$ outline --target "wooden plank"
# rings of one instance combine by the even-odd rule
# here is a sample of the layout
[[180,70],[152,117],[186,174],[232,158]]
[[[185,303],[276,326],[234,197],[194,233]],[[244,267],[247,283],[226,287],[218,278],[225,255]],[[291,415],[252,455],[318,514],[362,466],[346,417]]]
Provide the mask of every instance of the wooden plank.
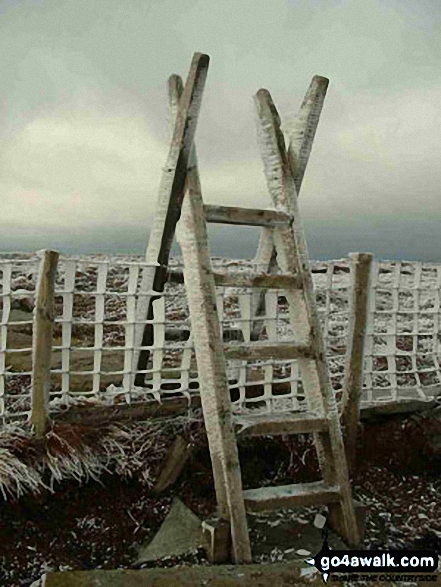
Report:
[[[177,223],[179,219],[186,187],[188,163],[196,129],[209,63],[209,56],[195,52],[181,99],[179,99],[182,88],[177,76],[172,76],[169,81],[169,93],[177,92],[177,98],[172,98],[179,106],[174,126],[174,130],[165,166],[163,171],[155,214],[145,258],[146,262],[156,266],[144,270],[140,290],[162,292],[165,286],[168,262]],[[135,329],[135,341],[134,366],[138,371],[146,369],[150,354],[148,350],[137,351],[136,347],[153,345],[153,326],[140,324]],[[137,301],[136,315],[138,320],[153,319],[153,296],[140,296]],[[144,385],[144,374],[137,373],[134,385]]]
[[237,207],[205,205],[206,222],[239,225],[262,226],[276,226],[290,223],[292,219],[287,214],[273,210],[256,209]]
[[130,401],[130,394],[133,386],[134,378],[134,374],[132,371],[133,357],[134,353],[135,335],[136,303],[136,294],[138,281],[139,269],[139,265],[131,265],[129,269],[129,276],[127,286],[126,309],[125,339],[123,389],[127,392]]
[[308,413],[298,413],[294,414],[286,413],[278,415],[276,414],[257,416],[236,416],[234,420],[237,428],[237,434],[251,436],[272,435],[270,436],[318,432],[327,430],[328,424],[326,418],[321,417],[316,414]]
[[[73,405],[66,410],[51,415],[55,419],[75,423],[93,424],[97,426],[110,421],[139,421],[145,419],[150,419],[188,415],[189,411],[200,407],[201,403],[199,392],[193,392],[190,397],[165,397],[161,403],[152,400],[142,403],[131,404],[122,403],[111,406],[96,404]],[[437,404],[436,399],[427,401],[413,400],[397,402],[389,402],[379,405],[361,406],[361,421],[377,420],[380,416],[398,413],[432,410]],[[277,392],[283,384],[274,383],[273,390]],[[259,386],[262,391],[264,386]]]
[[42,256],[37,286],[37,294],[34,318],[32,364],[32,393],[31,422],[37,436],[43,436],[48,426],[48,410],[50,383],[50,375],[54,313],[54,297],[55,279],[59,253],[51,250],[45,250],[41,252]]
[[100,263],[98,267],[97,283],[95,299],[95,308],[94,345],[95,349],[93,353],[94,358],[93,375],[93,392],[97,395],[99,395],[100,389],[101,371],[103,348],[103,343],[105,308],[105,301],[106,287],[108,268],[108,263]]
[[299,358],[299,362],[309,410],[320,412],[324,411],[329,420],[329,434],[316,433],[315,438],[317,454],[324,479],[327,484],[340,486],[342,501],[336,508],[330,508],[331,513],[342,515],[345,521],[346,531],[346,539],[351,546],[359,543],[359,534],[354,509],[345,452],[335,396],[331,387],[322,332],[317,310],[307,247],[302,224],[298,210],[297,193],[291,164],[285,146],[284,138],[280,128],[280,118],[268,90],[257,91],[255,98],[258,117],[258,137],[268,188],[276,209],[285,211],[293,217],[293,224],[288,228],[278,228],[274,230],[274,239],[279,267],[285,273],[297,273],[302,277],[303,287],[301,291],[291,291],[286,293],[291,322],[299,342],[304,344],[311,337],[315,360]]
[[211,564],[217,564],[226,563],[229,561],[231,545],[231,530],[228,522],[219,518],[211,520],[205,520],[202,522],[202,526],[204,546],[208,559]]
[[321,76],[314,76],[307,91],[297,116],[286,124],[286,133],[289,140],[288,153],[288,157],[293,168],[292,170],[297,193],[299,195],[305,172],[307,167],[326,94],[329,83],[329,79]]
[[[314,76],[303,101],[297,116],[286,124],[286,132],[289,138],[288,155],[288,161],[292,169],[297,195],[299,197],[302,183],[312,148],[329,81],[328,79],[320,76]],[[272,230],[267,228],[263,228],[261,234],[254,262],[270,272],[277,266]],[[253,305],[257,316],[263,314],[265,309],[265,301],[262,294],[254,294]],[[257,340],[260,334],[261,323],[257,321],[253,326],[252,339]]]
[[229,360],[287,360],[308,357],[312,357],[313,352],[310,345],[306,345],[287,342],[272,343],[266,342],[255,342],[247,344],[225,344],[224,349],[225,357]]
[[341,419],[345,429],[345,446],[349,469],[353,474],[356,463],[356,453],[357,431],[359,422],[363,380],[364,352],[368,311],[368,303],[370,288],[370,279],[373,255],[369,253],[354,253],[350,255],[353,264],[352,285],[352,292],[349,316],[350,320],[348,332],[348,338],[341,410]]
[[[11,288],[12,266],[11,262],[10,263],[2,264],[2,268],[0,282],[3,295],[2,301],[3,305],[1,316],[2,325],[0,327],[0,415],[3,416],[7,413],[5,402],[6,380],[6,353],[8,332],[7,323],[9,322],[11,307]],[[5,422],[3,419],[3,425]]]
[[[230,518],[230,510],[227,492],[227,486],[224,480],[224,466],[221,456],[217,452],[213,450],[211,456],[217,501],[220,515],[229,520]],[[188,198],[193,197],[197,203],[200,199],[201,210],[203,211],[203,206],[198,168],[196,147],[193,143],[189,158],[189,165],[190,171],[187,177],[187,186],[189,190]],[[172,120],[177,115],[182,97],[182,83],[179,76],[172,76],[169,80],[169,110]],[[189,347],[184,352],[187,363],[190,364],[191,360],[191,352]],[[210,434],[213,438],[216,434],[216,430]],[[190,335],[193,340],[193,328]]]
[[236,442],[233,425],[225,359],[216,302],[216,290],[212,272],[199,178],[193,172],[194,168],[190,168],[188,177],[189,185],[189,193],[183,204],[181,221],[177,233],[184,261],[184,272],[197,360],[202,406],[212,462],[217,497],[221,517],[229,520],[231,527],[233,554],[236,563],[251,561],[251,552],[245,510],[243,501],[241,476]]
[[338,486],[331,486],[327,485],[322,481],[317,482],[271,487],[266,487],[244,491],[244,498],[247,510],[256,512],[263,511],[301,506],[306,507],[316,505],[324,505],[340,501],[340,491]]
[[64,271],[64,291],[62,295],[63,299],[62,345],[61,358],[62,359],[61,368],[62,374],[61,378],[62,382],[62,399],[68,404],[71,378],[70,371],[70,361],[72,341],[72,331],[73,303],[75,284],[76,268],[77,264],[76,260],[63,259]]
[[187,415],[190,409],[196,409],[200,407],[200,397],[198,393],[195,393],[190,396],[190,400],[186,397],[167,397],[160,403],[152,400],[133,404],[119,403],[111,406],[89,403],[91,404],[76,405],[70,406],[68,410],[53,413],[53,418],[62,421],[66,421],[72,423],[80,423],[98,425],[115,421],[121,421],[125,422],[138,421],[146,419],[169,418]]
[[289,289],[301,287],[301,281],[298,276],[292,275],[280,275],[258,274],[247,275],[239,273],[233,274],[218,273],[214,273],[215,284],[219,286],[252,288],[279,289]]
[[157,479],[153,488],[153,493],[159,493],[170,487],[176,482],[183,470],[191,454],[193,448],[193,444],[178,434],[165,459],[165,463]]

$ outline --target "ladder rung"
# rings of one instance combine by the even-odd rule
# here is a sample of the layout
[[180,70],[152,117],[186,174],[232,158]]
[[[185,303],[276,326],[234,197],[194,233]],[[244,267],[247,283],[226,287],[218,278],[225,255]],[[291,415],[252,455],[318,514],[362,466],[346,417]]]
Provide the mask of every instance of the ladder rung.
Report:
[[273,343],[263,342],[255,342],[257,343],[235,344],[228,344],[224,345],[224,351],[226,359],[233,360],[287,360],[299,358],[312,358],[314,354],[311,346],[286,342]]
[[251,511],[261,511],[301,506],[325,505],[329,503],[339,502],[341,498],[338,486],[329,486],[323,481],[309,483],[288,485],[247,490],[243,492],[246,508]]
[[291,216],[283,212],[272,210],[243,208],[239,207],[216,206],[212,205],[205,205],[204,208],[207,222],[214,223],[234,224],[239,225],[264,226],[272,226],[285,225],[291,223]]
[[279,275],[261,274],[251,274],[253,275],[213,273],[216,285],[221,286],[237,287],[286,289],[299,289],[302,283],[300,277],[296,275],[284,274]]
[[303,412],[291,414],[248,416],[237,416],[234,418],[235,424],[238,428],[237,433],[245,435],[268,435],[272,436],[277,435],[309,433],[327,431],[329,424],[327,419],[313,412]]

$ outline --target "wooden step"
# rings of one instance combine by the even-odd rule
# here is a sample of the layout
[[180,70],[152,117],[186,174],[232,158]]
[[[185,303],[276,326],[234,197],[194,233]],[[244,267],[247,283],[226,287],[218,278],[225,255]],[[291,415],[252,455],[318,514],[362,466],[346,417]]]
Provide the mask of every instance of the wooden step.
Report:
[[[270,289],[302,289],[302,280],[299,275],[283,274],[277,274],[275,275],[263,273],[253,273],[249,275],[238,273],[231,274],[212,272],[217,286],[234,287],[259,288]],[[170,269],[167,273],[167,281],[171,283],[184,284],[184,275],[182,269]]]
[[244,499],[246,508],[250,511],[262,511],[302,506],[326,505],[326,504],[339,502],[341,498],[338,486],[330,486],[321,481],[316,482],[288,485],[247,490],[243,492]]
[[251,415],[239,415],[234,417],[234,422],[237,429],[237,434],[253,436],[270,435],[268,436],[308,433],[327,431],[329,423],[325,417],[312,412],[300,412],[298,413],[272,414],[255,416]]
[[284,290],[287,289],[300,289],[302,282],[298,275],[285,274],[274,275],[261,273],[259,274],[254,273],[250,275],[242,274],[233,274],[213,273],[215,284],[219,286],[253,288],[278,289]]
[[236,207],[219,206],[209,205],[204,205],[204,209],[207,222],[238,225],[263,226],[267,226],[271,227],[290,224],[292,221],[292,217],[286,213],[273,210],[255,209]]
[[313,358],[314,354],[311,346],[287,342],[271,343],[273,342],[252,342],[254,343],[236,344],[233,343],[224,345],[225,358],[229,360],[287,360],[301,358]]

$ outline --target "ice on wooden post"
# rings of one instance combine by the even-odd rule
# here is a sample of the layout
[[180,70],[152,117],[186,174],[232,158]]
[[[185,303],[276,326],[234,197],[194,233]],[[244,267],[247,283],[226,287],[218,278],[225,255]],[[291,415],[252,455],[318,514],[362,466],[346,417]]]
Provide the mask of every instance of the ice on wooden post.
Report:
[[136,305],[136,295],[139,271],[139,266],[131,265],[129,269],[129,277],[127,287],[126,310],[125,339],[123,387],[130,404],[134,377],[132,369],[133,359],[134,353],[135,335]]
[[[209,56],[195,52],[185,86],[182,92],[182,84],[178,83],[178,76],[174,76],[175,83],[169,84],[169,97],[171,105],[171,115],[176,117],[172,138],[165,166],[163,170],[154,219],[146,252],[145,261],[155,266],[153,271],[143,271],[141,286],[141,292],[154,290],[161,293],[165,287],[166,270],[185,191],[189,159],[197,124],[209,63]],[[137,317],[142,320],[152,312],[152,296],[140,296],[137,303]],[[135,350],[140,346],[143,339],[150,345],[153,329],[149,324],[143,329],[135,329]],[[136,350],[134,360],[139,371],[145,370],[150,352]],[[142,373],[138,373],[134,384],[143,384],[145,377]],[[177,102],[179,106],[175,115]]]
[[193,335],[191,331],[190,332],[189,338],[187,341],[182,352],[181,364],[180,369],[180,378],[181,390],[189,399],[190,387],[190,372],[194,346],[193,341]]
[[[277,341],[277,327],[278,305],[278,294],[274,291],[269,291],[264,294],[266,313],[266,318],[264,322],[267,338],[269,341]],[[271,363],[264,366],[264,395],[266,406],[271,412],[274,404],[268,399],[272,397],[272,387],[274,375],[274,364]]]
[[63,299],[62,339],[61,363],[62,399],[67,404],[69,400],[70,382],[70,350],[72,338],[72,327],[74,287],[75,287],[76,260],[63,260],[64,274],[64,286],[62,295]]
[[153,302],[153,309],[155,320],[153,327],[154,327],[154,345],[152,353],[152,360],[153,376],[152,380],[153,386],[153,392],[160,392],[162,380],[161,371],[164,353],[165,335],[165,300],[164,296],[162,296]]
[[44,434],[48,424],[48,411],[50,380],[50,375],[54,313],[54,296],[55,278],[59,254],[54,251],[46,250],[41,252],[41,262],[37,288],[37,294],[34,318],[32,372],[32,397],[31,422],[37,435],[40,436]]
[[343,516],[346,533],[345,537],[349,544],[354,545],[360,541],[354,510],[342,435],[335,398],[331,386],[325,352],[324,342],[317,310],[306,242],[297,204],[297,196],[293,170],[288,157],[277,111],[268,91],[260,89],[255,98],[258,120],[258,132],[259,144],[269,191],[276,209],[283,210],[293,216],[292,227],[275,229],[274,238],[279,267],[286,273],[298,273],[302,280],[302,290],[287,290],[286,295],[291,319],[298,342],[305,344],[311,343],[314,359],[299,358],[305,392],[309,409],[325,415],[328,421],[328,434],[316,433],[315,438],[317,454],[324,481],[328,484],[336,484],[339,489],[340,502],[330,507],[330,517]]
[[0,410],[0,415],[5,415],[5,389],[6,357],[7,335],[7,325],[11,308],[11,300],[10,296],[11,288],[11,283],[12,265],[8,263],[2,267],[2,277],[3,309],[0,330]]
[[373,255],[368,253],[353,253],[350,255],[353,265],[353,278],[352,295],[350,311],[350,323],[349,328],[342,402],[342,422],[345,427],[345,442],[348,465],[352,473],[355,466],[357,431],[359,419],[363,380],[364,350],[368,312],[370,282],[370,278]]
[[252,561],[245,510],[242,494],[241,476],[233,424],[225,360],[216,300],[216,291],[210,260],[199,177],[193,172],[194,168],[190,166],[188,179],[189,193],[184,201],[181,222],[177,233],[184,260],[184,272],[190,311],[200,383],[202,407],[212,461],[217,499],[221,516],[230,521],[234,557],[236,563]]
[[[297,116],[288,118],[285,124],[282,125],[282,129],[286,134],[288,138],[288,158],[295,156],[295,164],[292,169],[297,192],[299,194],[303,179],[309,159],[319,120],[323,106],[329,82],[327,78],[320,76],[314,76],[303,101],[299,112]],[[294,159],[289,162],[293,165]]]
[[[251,325],[250,321],[251,317],[251,308],[250,306],[251,294],[238,293],[239,302],[240,316],[241,317],[240,328],[244,343],[246,344],[251,342]],[[239,371],[239,376],[238,387],[240,396],[246,397],[247,367],[247,361],[243,361],[237,364],[240,364]]]
[[[329,80],[321,76],[314,76],[311,82],[297,115],[288,119],[281,127],[288,137],[288,161],[291,168],[298,198],[299,196],[303,179],[309,159],[325,98]],[[275,267],[274,242],[272,229],[262,228],[259,243],[254,262],[264,266],[271,270]],[[254,304],[257,314],[263,311],[265,301],[262,294],[254,293]],[[253,334],[256,339],[258,330],[258,323],[256,323]]]
[[101,263],[98,265],[97,286],[95,300],[95,318],[94,347],[93,386],[92,390],[95,395],[99,394],[100,388],[101,368],[103,349],[103,340],[105,309],[105,298],[108,264],[106,263]]

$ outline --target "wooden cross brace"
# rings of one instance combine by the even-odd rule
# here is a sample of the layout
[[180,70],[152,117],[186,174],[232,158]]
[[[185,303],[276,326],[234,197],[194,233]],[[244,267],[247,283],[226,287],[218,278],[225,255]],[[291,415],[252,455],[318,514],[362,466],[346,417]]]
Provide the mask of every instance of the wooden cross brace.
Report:
[[[289,142],[287,152],[288,160],[291,167],[296,191],[299,198],[303,179],[307,166],[328,86],[329,79],[319,76],[314,76],[302,103],[297,117],[289,121],[285,130]],[[262,271],[273,272],[276,266],[276,255],[273,238],[273,228],[262,228],[260,239],[254,263]],[[265,312],[265,291],[254,293],[252,299],[253,312],[256,316]],[[256,321],[251,331],[251,340],[258,340],[261,329],[261,322]],[[276,117],[279,127],[281,120],[272,105],[273,113]]]
[[[145,257],[145,262],[152,265],[143,270],[140,290],[143,295],[139,296],[137,301],[133,366],[132,372],[136,372],[134,383],[138,386],[143,386],[150,353],[147,349],[138,350],[139,346],[146,347],[152,346],[154,342],[154,326],[151,322],[143,326],[142,321],[154,319],[153,303],[158,297],[151,292],[163,293],[166,281],[169,258],[177,223],[180,217],[182,202],[186,191],[187,173],[199,112],[209,64],[209,55],[195,53],[191,65],[187,80],[179,102],[172,91],[171,110],[175,112],[174,129],[167,159],[163,170],[154,220]],[[169,81],[169,87],[174,84],[179,86],[176,96],[182,89],[182,83],[178,76],[172,76]]]
[[[136,373],[134,384],[138,386],[144,386],[150,352],[146,347],[139,350],[139,346],[150,347],[154,344],[154,325],[150,322],[144,325],[141,323],[146,319],[150,321],[154,320],[153,303],[159,298],[150,292],[163,293],[166,281],[169,257],[186,189],[188,165],[193,144],[201,101],[209,64],[209,56],[195,52],[184,89],[180,76],[172,75],[168,80],[170,119],[173,128],[171,144],[161,180],[158,200],[153,224],[145,257],[145,262],[153,266],[143,269],[140,290],[144,294],[137,299],[133,365],[132,372]],[[296,189],[298,195],[309,158],[328,84],[328,80],[324,77],[314,76],[301,106],[298,116],[288,129],[289,141],[288,153],[293,172]],[[272,235],[272,230],[263,228],[257,253],[254,262],[265,267],[270,271],[274,270],[276,257]],[[264,292],[254,295],[253,306],[257,315],[263,311],[265,306]],[[251,340],[259,338],[260,327],[254,326]],[[193,167],[198,178],[196,152],[194,148]]]

